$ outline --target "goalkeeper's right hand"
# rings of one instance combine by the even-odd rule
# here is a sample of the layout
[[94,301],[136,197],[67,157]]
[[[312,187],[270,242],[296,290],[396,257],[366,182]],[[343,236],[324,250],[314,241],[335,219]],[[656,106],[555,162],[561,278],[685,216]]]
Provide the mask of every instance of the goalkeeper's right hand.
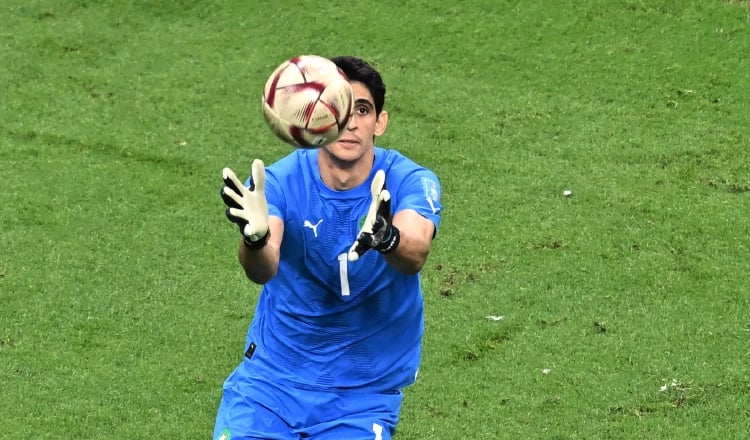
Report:
[[267,242],[269,237],[268,214],[268,206],[264,191],[265,179],[265,170],[263,162],[256,158],[252,164],[250,188],[245,187],[230,168],[224,168],[222,173],[225,186],[221,189],[221,195],[224,202],[228,207],[225,212],[228,219],[238,225],[244,242],[251,249],[261,249]]

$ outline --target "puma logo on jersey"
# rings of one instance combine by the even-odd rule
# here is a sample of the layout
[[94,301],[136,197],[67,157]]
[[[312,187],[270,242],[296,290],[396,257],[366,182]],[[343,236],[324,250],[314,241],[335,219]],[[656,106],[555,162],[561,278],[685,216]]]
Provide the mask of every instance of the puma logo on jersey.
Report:
[[312,224],[309,220],[305,220],[303,224],[303,226],[312,229],[313,233],[314,233],[314,237],[318,237],[317,227],[322,223],[323,219],[320,219],[316,224]]

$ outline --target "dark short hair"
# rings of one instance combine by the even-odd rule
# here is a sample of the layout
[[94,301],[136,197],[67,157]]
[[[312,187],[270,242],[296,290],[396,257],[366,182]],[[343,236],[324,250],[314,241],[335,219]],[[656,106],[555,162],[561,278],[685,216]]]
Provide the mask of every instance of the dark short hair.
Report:
[[345,74],[350,81],[356,81],[364,84],[371,94],[374,100],[376,114],[379,115],[383,109],[386,91],[386,87],[379,72],[368,63],[362,59],[352,56],[338,56],[331,59]]

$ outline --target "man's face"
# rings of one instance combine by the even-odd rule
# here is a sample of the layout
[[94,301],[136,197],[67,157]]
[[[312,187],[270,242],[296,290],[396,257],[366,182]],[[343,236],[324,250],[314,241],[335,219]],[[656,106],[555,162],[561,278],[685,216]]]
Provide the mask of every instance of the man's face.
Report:
[[355,102],[353,115],[342,135],[336,142],[323,147],[329,155],[339,162],[353,164],[370,154],[374,146],[374,137],[383,134],[387,125],[387,113],[383,110],[379,116],[376,113],[373,97],[365,85],[359,82],[352,82]]

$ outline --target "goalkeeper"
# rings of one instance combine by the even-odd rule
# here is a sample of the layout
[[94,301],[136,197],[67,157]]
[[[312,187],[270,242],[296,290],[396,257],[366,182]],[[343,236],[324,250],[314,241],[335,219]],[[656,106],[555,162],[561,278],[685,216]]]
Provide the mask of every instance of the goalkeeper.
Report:
[[259,159],[252,162],[251,175],[244,185],[229,168],[224,168],[222,197],[227,206],[226,216],[240,227],[239,261],[249,279],[263,286],[247,335],[242,362],[225,381],[214,431],[214,439],[391,439],[398,421],[403,389],[417,380],[423,330],[423,302],[419,273],[425,263],[442,214],[440,183],[433,172],[397,152],[374,146],[375,138],[385,133],[389,115],[383,108],[386,89],[379,73],[363,60],[353,57],[339,57],[332,59],[350,79],[355,97],[355,112],[340,140],[315,150],[299,149],[266,168]]

